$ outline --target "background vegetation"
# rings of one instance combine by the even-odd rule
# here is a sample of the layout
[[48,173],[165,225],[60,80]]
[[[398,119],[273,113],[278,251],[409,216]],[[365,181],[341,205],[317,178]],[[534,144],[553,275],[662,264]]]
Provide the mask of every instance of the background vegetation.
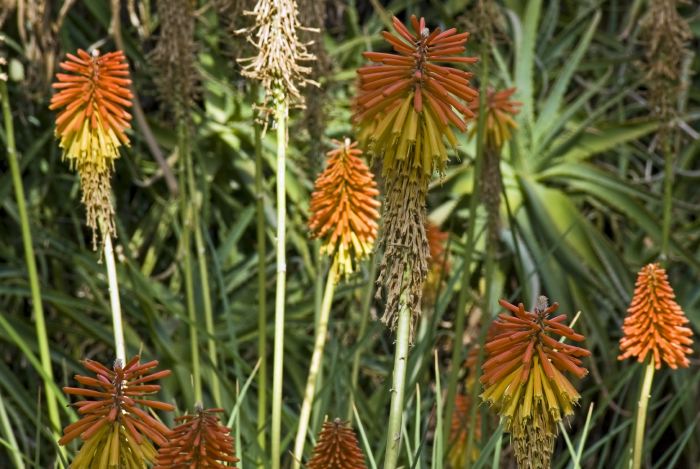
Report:
[[[444,177],[434,181],[429,197],[430,220],[449,233],[450,265],[432,305],[426,305],[409,359],[403,462],[406,467],[442,467],[444,458],[436,449],[436,401],[443,400],[449,374],[459,373],[460,390],[468,370],[451,359],[453,347],[465,347],[462,358],[480,338],[481,323],[499,312],[499,297],[532,305],[540,293],[560,302],[563,313],[582,311],[576,328],[587,337],[589,376],[575,384],[582,394],[581,407],[556,445],[554,468],[574,467],[577,453],[582,468],[624,468],[643,367],[631,361],[618,362],[618,339],[638,268],[661,259],[694,331],[700,331],[700,165],[698,59],[692,52],[684,56],[683,87],[678,93],[669,250],[662,256],[664,158],[656,137],[659,127],[648,101],[646,46],[640,35],[639,20],[648,7],[647,1],[502,1],[489,11],[496,33],[485,49],[490,55],[489,85],[500,89],[515,86],[522,105],[514,140],[505,147],[501,169],[504,185],[498,249],[486,250],[486,211],[481,203],[486,186],[475,189],[473,141],[463,134]],[[203,291],[194,268],[198,312],[209,297],[215,316],[214,337],[206,336],[203,317],[196,323],[201,345],[214,338],[217,367],[202,347],[205,405],[225,407],[244,467],[263,459],[257,440],[257,388],[252,376],[257,359],[258,303],[256,232],[254,91],[242,77],[235,58],[250,54],[248,42],[231,32],[246,25],[245,1],[198,1],[195,5],[198,85],[192,147],[197,193],[195,199],[204,240],[209,290]],[[70,385],[85,356],[108,364],[113,358],[110,311],[105,271],[85,226],[77,177],[67,169],[53,136],[54,114],[48,111],[51,78],[65,53],[94,45],[113,51],[113,4],[97,0],[4,2],[0,8],[14,125],[38,268],[56,387]],[[291,111],[287,196],[288,232],[283,447],[291,447],[312,349],[314,319],[319,311],[327,267],[307,233],[308,199],[331,139],[354,135],[349,116],[356,68],[365,62],[360,52],[384,46],[380,36],[392,16],[424,15],[431,26],[454,26],[472,32],[467,55],[480,55],[482,22],[469,0],[384,2],[300,0],[300,21],[321,31],[301,33],[319,59],[312,65],[321,89],[307,89],[307,109]],[[194,401],[181,258],[181,207],[153,154],[158,150],[175,170],[177,134],[155,86],[159,71],[150,57],[160,29],[155,1],[143,0],[116,3],[135,87],[155,142],[148,142],[140,125],[135,123],[131,147],[122,153],[113,180],[117,217],[116,248],[128,354],[139,353],[174,371],[162,384],[161,400],[189,408]],[[51,467],[58,455],[49,423],[15,197],[6,159],[0,161],[0,467],[11,466],[11,447],[19,450],[27,467]],[[316,436],[324,417],[352,419],[364,451],[382,460],[393,357],[393,336],[378,320],[383,302],[373,299],[374,261],[336,290],[322,380],[312,416],[311,431]],[[696,468],[700,460],[698,344],[688,369],[658,372],[651,397],[645,448],[647,468]],[[268,353],[272,353],[274,281],[274,131],[263,137],[268,325]],[[509,467],[515,465],[506,437],[501,439],[493,416],[483,404],[477,466]],[[693,31],[689,49],[697,52],[700,34],[700,8],[693,1],[679,9]],[[67,425],[76,415],[59,400],[61,424]],[[466,321],[463,337],[455,337],[454,325],[461,313]],[[466,245],[467,226],[475,228],[474,245]],[[360,422],[351,415],[354,401]],[[460,291],[467,306],[460,310]]]

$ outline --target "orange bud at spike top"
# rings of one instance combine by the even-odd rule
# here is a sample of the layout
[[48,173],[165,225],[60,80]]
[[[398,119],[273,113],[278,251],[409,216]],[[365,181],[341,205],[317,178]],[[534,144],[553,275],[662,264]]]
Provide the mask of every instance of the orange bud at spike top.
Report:
[[375,199],[379,194],[373,175],[360,157],[362,153],[357,147],[357,143],[347,140],[343,143],[335,141],[337,148],[328,152],[328,163],[326,169],[320,174],[315,183],[315,189],[311,197],[309,226],[313,236],[322,238],[322,252],[333,258],[341,274],[351,274],[354,270],[353,264],[370,253],[377,235],[379,214],[378,210],[380,203]]
[[57,73],[53,88],[59,91],[51,98],[50,110],[60,110],[56,120],[55,134],[60,140],[60,146],[63,150],[63,158],[69,160],[71,168],[76,169],[80,177],[83,203],[87,212],[87,224],[93,231],[93,247],[96,247],[96,233],[99,228],[103,235],[115,235],[114,212],[111,201],[111,176],[115,159],[119,158],[118,148],[123,144],[128,146],[129,140],[124,131],[130,126],[131,115],[125,110],[131,106],[132,95],[129,89],[131,82],[125,56],[121,50],[101,55],[96,50],[92,55],[83,50],[78,50],[77,55],[67,54],[67,60],[59,65],[66,73]]
[[[503,144],[511,139],[511,130],[517,129],[517,123],[511,118],[517,114],[522,103],[518,101],[513,101],[510,99],[515,92],[517,88],[510,88],[502,91],[496,91],[492,89],[488,90],[486,109],[485,145],[487,148],[500,149]],[[475,100],[470,103],[470,109],[476,114],[478,114],[479,108],[479,100]],[[476,132],[476,128],[473,128],[469,135],[473,136]]]
[[60,91],[51,99],[50,110],[61,109],[56,120],[56,134],[61,140],[60,144],[64,151],[64,157],[70,160],[73,167],[89,162],[98,165],[99,169],[103,169],[119,156],[117,150],[122,144],[129,145],[129,140],[124,131],[130,126],[131,115],[124,109],[131,107],[132,94],[129,90],[130,82],[128,68],[124,54],[120,51],[99,55],[98,51],[91,55],[83,50],[78,50],[77,55],[67,54],[67,60],[61,63],[60,68],[69,73],[58,73],[53,88]]
[[156,464],[153,469],[170,469],[194,467],[199,468],[216,468],[231,467],[239,460],[235,456],[233,439],[230,435],[230,430],[219,422],[219,417],[215,414],[225,411],[221,409],[213,409],[203,410],[200,406],[194,415],[187,415],[174,419],[182,423],[172,430],[167,443],[160,448],[156,460]]
[[474,116],[467,104],[479,94],[469,86],[470,73],[445,64],[473,64],[478,58],[461,56],[465,51],[469,33],[458,34],[454,28],[442,31],[438,28],[431,32],[426,26],[424,18],[411,16],[412,32],[394,16],[393,23],[396,34],[383,31],[383,37],[393,48],[396,53],[365,52],[363,56],[376,64],[358,69],[358,95],[355,102],[354,119],[361,129],[361,140],[369,143],[375,155],[384,155],[384,175],[397,164],[410,171],[420,170],[424,175],[431,176],[434,169],[443,170],[447,157],[443,136],[455,147],[457,142],[450,126],[455,127],[463,133],[466,129],[466,121]]
[[354,431],[339,419],[336,419],[332,422],[329,421],[324,423],[317,442],[314,448],[312,457],[305,466],[309,469],[366,469],[364,456],[360,448],[356,437]]
[[526,311],[522,303],[515,306],[503,300],[499,301],[500,305],[512,313],[499,315],[492,325],[490,337],[485,345],[486,359],[482,366],[483,374],[480,380],[484,387],[481,397],[492,405],[504,419],[505,430],[510,432],[519,466],[526,467],[525,462],[539,461],[531,467],[548,467],[557,433],[557,424],[563,417],[573,414],[573,406],[581,398],[564,373],[569,372],[582,379],[588,372],[582,365],[581,358],[591,355],[589,350],[557,341],[549,335],[554,334],[576,342],[584,341],[584,337],[562,323],[567,316],[549,317],[559,308],[557,303],[547,307],[546,297],[541,297],[534,312]]
[[623,329],[624,335],[620,340],[621,355],[617,358],[621,360],[635,356],[639,362],[643,362],[649,352],[653,353],[655,368],[660,369],[662,361],[672,368],[690,366],[686,355],[691,354],[692,330],[684,325],[689,322],[681,308],[676,302],[674,292],[668,281],[666,271],[657,264],[648,264],[639,271],[633,298],[628,309],[628,316],[624,319]]

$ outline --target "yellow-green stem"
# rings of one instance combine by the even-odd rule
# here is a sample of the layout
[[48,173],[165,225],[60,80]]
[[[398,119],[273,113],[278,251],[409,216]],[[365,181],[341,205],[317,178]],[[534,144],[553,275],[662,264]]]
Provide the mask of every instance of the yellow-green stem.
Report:
[[661,252],[663,257],[667,258],[669,254],[670,230],[671,225],[672,203],[673,167],[674,155],[671,149],[670,139],[671,137],[669,129],[663,129],[661,134],[663,155],[665,163],[664,166],[663,209],[662,224],[662,235]]
[[186,133],[188,132],[185,125],[181,123],[178,127],[178,152],[180,160],[180,208],[182,216],[182,234],[183,264],[186,303],[189,325],[191,363],[194,391],[194,403],[202,402],[202,390],[197,319],[195,305],[191,249],[191,234],[193,226],[192,213],[193,206],[188,200],[187,187],[185,179],[188,168],[189,151]]
[[337,262],[334,262],[330,269],[328,274],[322,301],[311,361],[309,367],[309,372],[306,384],[304,396],[299,418],[298,428],[295,441],[294,452],[293,469],[300,469],[311,412],[313,401],[315,396],[317,380],[320,375],[321,370],[331,308],[337,277]]
[[103,241],[105,259],[108,281],[108,286],[112,316],[116,358],[122,362],[122,364],[126,364],[126,357],[122,318],[119,294],[118,282],[112,242],[110,234],[106,234]]
[[653,355],[647,362],[642,383],[635,422],[634,444],[632,450],[631,463],[630,467],[633,469],[641,469],[643,458],[645,425],[650,395],[655,369]]
[[[2,109],[7,147],[7,155],[11,173],[20,222],[23,245],[28,275],[37,339],[39,350],[41,365],[47,379],[53,382],[53,375],[44,313],[34,251],[26,205],[23,184],[21,176],[16,148],[12,116],[6,82],[0,80],[0,99],[2,103]],[[61,429],[61,425],[56,396],[51,388],[45,383],[45,393],[48,413],[53,432],[57,437]]]
[[283,373],[285,298],[286,270],[286,154],[287,128],[287,104],[286,99],[280,99],[277,105],[275,115],[277,127],[277,157],[276,168],[277,186],[276,190],[277,198],[276,277],[275,315],[274,338],[273,365],[272,410],[271,425],[271,453],[272,469],[279,469],[281,461],[281,426]]
[[210,386],[216,407],[221,407],[221,396],[219,380],[217,372],[218,363],[216,342],[214,338],[214,329],[213,312],[211,302],[211,294],[209,286],[209,278],[206,257],[206,251],[202,235],[199,215],[201,208],[201,197],[196,187],[192,159],[188,144],[185,144],[183,150],[189,153],[185,156],[189,191],[189,201],[192,208],[192,228],[194,232],[196,255],[198,263],[202,301],[205,319],[205,327],[207,334],[208,353],[211,364],[210,373]]
[[[255,186],[256,200],[258,273],[257,271],[258,287],[258,355],[260,362],[260,367],[258,373],[258,417],[257,421],[258,441],[261,451],[261,455],[264,455],[266,446],[266,434],[265,430],[267,417],[267,320],[266,297],[266,247],[263,176],[263,166],[261,132],[260,126],[255,125]],[[257,467],[264,467],[263,456]]]
[[[486,120],[486,93],[480,93],[479,112],[477,121],[476,152],[473,175],[473,188],[469,204],[469,223],[467,230],[461,287],[458,298],[454,336],[454,344],[460,344],[463,336],[466,313],[466,304],[469,293],[471,273],[471,265],[473,254],[478,202],[479,204],[480,179],[481,169],[484,163],[484,139]],[[445,404],[444,433],[449,435],[454,409],[458,378],[460,373],[463,358],[461,346],[455,346],[452,353],[450,374],[448,378],[447,394]],[[486,90],[488,86],[488,72],[489,66],[488,43],[484,41],[481,48],[481,57],[480,90]],[[471,406],[469,434],[467,443],[466,454],[470,454],[470,440],[473,436],[472,419],[478,406]]]
[[[374,283],[377,269],[377,265],[374,254],[370,260],[370,270],[367,284],[362,299],[362,303],[361,318],[357,336],[358,342],[364,340],[366,328],[369,320],[369,316],[374,290]],[[362,354],[365,348],[359,345],[356,350],[353,359],[353,363],[351,375],[351,389],[356,390],[358,389],[357,385]],[[353,416],[354,396],[351,394],[346,421],[352,421]]]
[[402,416],[403,418],[406,374],[408,363],[409,340],[410,324],[412,313],[409,307],[404,302],[400,308],[397,331],[394,367],[392,381],[390,411],[389,417],[384,469],[396,469],[401,449]]

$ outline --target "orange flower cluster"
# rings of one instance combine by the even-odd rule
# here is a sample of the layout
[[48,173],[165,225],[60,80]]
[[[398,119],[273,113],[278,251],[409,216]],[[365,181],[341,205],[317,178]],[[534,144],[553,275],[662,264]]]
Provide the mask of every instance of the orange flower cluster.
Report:
[[152,462],[156,454],[152,441],[159,445],[165,444],[170,430],[144,410],[140,406],[165,411],[171,411],[175,408],[170,404],[143,398],[160,390],[160,386],[152,382],[170,375],[169,370],[150,373],[158,364],[157,360],[141,364],[139,356],[135,356],[124,367],[118,359],[111,370],[96,361],[86,360],[82,362],[86,369],[95,373],[95,377],[75,375],[76,382],[93,389],[69,387],[62,388],[66,394],[94,398],[94,400],[80,400],[73,405],[78,408],[81,419],[65,428],[59,443],[64,446],[79,436],[84,442],[71,467],[75,469],[106,467],[142,468],[146,462]]
[[[517,125],[512,116],[517,114],[522,103],[518,101],[513,101],[509,98],[516,92],[516,88],[511,88],[500,91],[496,91],[492,89],[488,90],[486,108],[485,147],[499,150],[503,144],[511,138],[511,130],[517,129]],[[479,101],[475,100],[469,105],[472,111],[478,114],[479,108]],[[474,127],[471,132],[472,137],[476,132]]]
[[313,455],[306,465],[307,469],[366,469],[363,452],[360,449],[357,439],[353,430],[340,420],[336,418],[333,422],[328,421],[324,423],[316,445],[313,451]]
[[[455,469],[466,467],[468,456],[466,452],[466,447],[469,431],[468,427],[469,423],[471,404],[471,400],[468,395],[459,393],[455,397],[455,405],[452,417],[450,430],[449,451],[447,456],[448,466]],[[474,430],[474,441],[477,442],[481,440],[481,415],[477,411]],[[470,460],[473,461],[477,459],[479,454],[478,444],[474,444],[471,449],[471,455]]]
[[354,119],[361,129],[362,140],[369,143],[375,154],[384,156],[383,174],[389,172],[398,164],[410,173],[418,170],[429,177],[435,168],[442,170],[447,160],[443,136],[455,147],[458,143],[450,126],[454,126],[464,133],[466,129],[466,119],[473,117],[473,113],[465,103],[473,100],[479,94],[468,85],[471,73],[440,64],[459,63],[470,64],[476,62],[478,58],[458,56],[465,51],[469,33],[457,33],[455,27],[444,31],[438,28],[430,32],[423,18],[410,18],[413,33],[397,18],[393,17],[393,25],[397,34],[382,32],[384,37],[397,53],[364,52],[364,57],[377,64],[363,67],[358,70],[359,80]]
[[172,430],[168,442],[159,449],[154,469],[197,468],[223,468],[233,466],[238,460],[235,456],[233,439],[230,435],[230,430],[221,424],[217,413],[224,412],[224,409],[217,408],[205,410],[199,407],[194,415],[186,415],[174,419],[182,423]]
[[111,176],[115,159],[119,157],[118,149],[122,144],[128,146],[129,140],[125,133],[126,128],[130,127],[131,116],[126,110],[131,104],[132,95],[129,88],[131,82],[124,53],[120,51],[100,55],[96,50],[92,55],[83,50],[78,50],[77,55],[67,54],[68,59],[59,65],[66,73],[58,73],[53,87],[60,91],[51,99],[50,110],[61,109],[56,120],[55,134],[59,138],[64,158],[69,160],[71,168],[77,169],[80,177],[83,203],[87,211],[87,225],[93,229],[93,246],[96,247],[96,233],[98,229],[105,235],[115,234],[114,219],[114,210],[111,203]]
[[485,345],[486,359],[482,366],[483,374],[480,380],[485,389],[481,396],[483,400],[491,403],[505,420],[505,429],[511,433],[515,451],[520,467],[525,467],[525,461],[539,461],[542,467],[548,467],[557,431],[557,423],[565,416],[573,414],[573,406],[581,397],[563,373],[569,372],[582,379],[588,372],[583,368],[581,358],[591,354],[588,350],[555,340],[549,334],[555,334],[577,342],[583,341],[584,337],[565,325],[566,315],[548,317],[558,309],[557,302],[547,308],[546,297],[541,297],[534,312],[527,312],[521,302],[517,307],[503,300],[499,300],[499,304],[514,315],[500,314],[492,326],[493,334]]
[[378,209],[380,204],[376,198],[379,194],[373,175],[360,157],[363,152],[357,148],[358,143],[347,139],[343,142],[333,141],[338,147],[328,153],[327,167],[319,176],[315,183],[315,189],[311,197],[309,226],[313,236],[323,239],[322,252],[332,258],[339,272],[346,275],[354,271],[354,263],[370,254],[377,235],[379,214]]
[[690,366],[686,355],[692,353],[690,346],[692,342],[692,330],[684,325],[689,322],[681,308],[676,302],[674,292],[668,281],[666,271],[657,264],[648,264],[639,271],[633,298],[623,325],[624,336],[620,340],[621,355],[617,358],[621,360],[635,356],[639,362],[643,362],[650,351],[652,353],[656,369],[660,369],[662,361],[673,369]]
[[430,270],[424,287],[426,297],[424,299],[426,303],[431,304],[436,300],[436,295],[439,289],[439,284],[443,277],[449,273],[450,268],[449,257],[446,248],[446,244],[449,234],[446,232],[441,231],[439,227],[428,221],[425,228],[430,255]]
[[71,165],[80,167],[83,163],[92,163],[103,169],[118,157],[117,148],[123,144],[128,146],[129,140],[124,131],[129,127],[130,115],[125,109],[131,106],[129,86],[131,82],[125,56],[122,50],[101,55],[96,51],[91,55],[79,48],[77,55],[67,54],[67,59],[59,66],[70,74],[58,73],[56,77],[58,82],[53,84],[54,89],[61,90],[51,99],[50,110],[62,109],[56,120],[56,134],[61,140],[61,146],[64,150],[64,157],[71,160]]

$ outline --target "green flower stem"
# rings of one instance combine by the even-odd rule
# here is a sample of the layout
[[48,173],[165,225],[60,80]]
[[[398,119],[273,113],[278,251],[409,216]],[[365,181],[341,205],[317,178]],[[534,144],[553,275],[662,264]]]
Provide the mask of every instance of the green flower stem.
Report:
[[287,115],[288,109],[286,99],[279,99],[275,113],[275,117],[277,125],[277,162],[276,166],[277,184],[277,217],[276,262],[277,267],[276,282],[274,341],[273,362],[272,413],[271,422],[271,449],[272,469],[279,469],[281,460],[281,426],[284,346],[285,289],[286,279],[286,151],[287,129]]
[[[257,275],[258,285],[258,355],[260,362],[260,367],[258,373],[258,410],[257,427],[258,443],[261,450],[261,454],[265,454],[266,436],[265,430],[267,417],[267,352],[266,348],[267,340],[266,281],[266,240],[265,227],[262,147],[261,130],[259,126],[255,124],[255,185],[257,226],[256,224],[258,267]],[[263,463],[261,459],[260,464],[262,468]]]
[[410,323],[412,312],[405,302],[401,305],[398,321],[394,367],[392,381],[390,412],[389,417],[384,469],[396,469],[399,457],[401,446],[402,420],[404,408],[404,400],[408,359]]
[[672,204],[673,169],[674,155],[671,150],[669,130],[665,128],[662,132],[662,145],[664,161],[663,200],[662,231],[661,254],[667,258],[669,254],[670,228],[671,224]]
[[[6,83],[0,79],[0,99],[2,103],[2,109],[7,147],[7,154],[13,183],[20,222],[23,245],[29,280],[37,339],[42,368],[45,374],[45,379],[53,383],[53,376],[48,338],[34,251],[24,194],[23,182],[21,177],[16,148],[13,123],[8,91]],[[61,425],[56,396],[53,390],[45,382],[45,395],[49,418],[54,434],[58,437]]]
[[[374,254],[370,260],[370,270],[368,280],[362,299],[361,319],[357,335],[358,342],[363,341],[369,320],[370,311],[374,290],[374,286],[377,270],[377,264]],[[357,383],[358,383],[360,363],[362,354],[367,346],[358,345],[354,354],[351,375],[351,384],[350,389],[354,390],[358,389]],[[346,420],[351,421],[353,417],[354,395],[351,393],[347,416]]]
[[653,355],[646,363],[643,380],[641,388],[634,428],[634,443],[632,453],[631,469],[640,469],[642,465],[643,457],[645,424],[650,395],[655,369]]
[[16,469],[24,469],[25,467],[21,451],[17,443],[12,427],[5,409],[2,394],[0,394],[0,428],[7,443],[6,448],[10,454],[13,462]]
[[294,449],[293,469],[299,469],[301,465],[308,427],[311,414],[312,406],[316,391],[316,385],[322,368],[323,356],[327,335],[330,314],[337,278],[337,271],[338,267],[336,260],[331,267],[328,274],[322,301],[312,356],[301,409],[300,414]]
[[188,165],[189,154],[187,134],[187,130],[184,124],[179,124],[178,129],[178,152],[180,160],[180,208],[182,216],[182,223],[181,244],[183,252],[183,264],[186,302],[189,324],[191,362],[194,391],[194,403],[202,403],[202,389],[199,348],[197,317],[195,305],[192,262],[191,253],[192,212],[193,208],[189,202],[186,187],[186,176]]
[[113,330],[116,354],[116,358],[122,362],[122,364],[126,364],[126,356],[124,335],[117,275],[111,236],[107,233],[103,242],[106,267],[108,279],[108,285],[113,324]]
[[[480,179],[481,169],[484,163],[484,136],[486,129],[486,107],[487,93],[480,93],[479,112],[477,122],[476,147],[476,154],[473,172],[473,188],[469,203],[469,222],[467,230],[461,286],[457,303],[453,350],[445,404],[445,411],[444,428],[445,434],[449,435],[450,427],[454,410],[457,383],[463,359],[461,343],[463,335],[466,316],[466,304],[469,293],[469,287],[471,275],[470,266],[473,258],[477,208],[479,203]],[[481,68],[479,88],[487,91],[489,67],[488,41],[483,41],[481,48]],[[466,454],[470,454],[470,443],[473,439],[473,428],[477,406],[472,404],[470,412],[470,423]],[[472,403],[476,403],[476,391],[480,386],[474,385],[472,395]]]
[[186,161],[190,203],[192,206],[192,228],[194,232],[196,255],[198,263],[200,284],[207,336],[208,353],[211,364],[210,383],[213,399],[217,407],[222,406],[221,398],[220,385],[217,371],[218,363],[216,342],[214,338],[214,325],[209,283],[209,278],[206,259],[206,251],[201,230],[199,215],[201,207],[201,197],[196,187],[192,159],[188,144],[183,150],[188,152],[184,156]]

